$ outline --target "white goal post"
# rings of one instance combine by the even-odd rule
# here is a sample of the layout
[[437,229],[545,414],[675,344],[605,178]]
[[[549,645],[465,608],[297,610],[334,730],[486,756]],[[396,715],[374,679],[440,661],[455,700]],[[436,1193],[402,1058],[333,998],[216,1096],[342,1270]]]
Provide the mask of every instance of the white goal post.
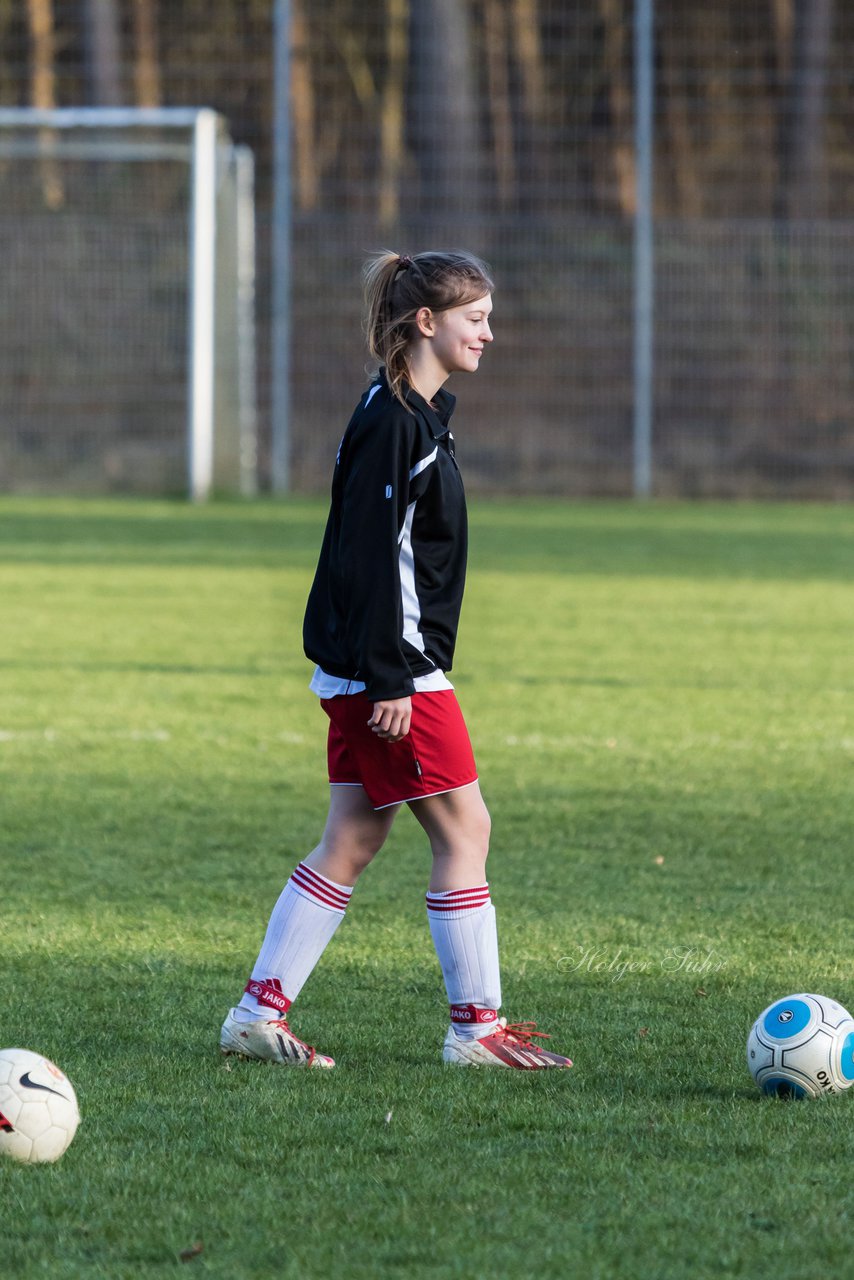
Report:
[[231,143],[224,119],[211,109],[1,109],[0,116],[0,250],[6,262],[7,303],[0,307],[0,403],[5,438],[0,441],[0,489],[185,491],[195,500],[205,500],[214,489],[252,495],[257,484],[254,168],[251,150]]

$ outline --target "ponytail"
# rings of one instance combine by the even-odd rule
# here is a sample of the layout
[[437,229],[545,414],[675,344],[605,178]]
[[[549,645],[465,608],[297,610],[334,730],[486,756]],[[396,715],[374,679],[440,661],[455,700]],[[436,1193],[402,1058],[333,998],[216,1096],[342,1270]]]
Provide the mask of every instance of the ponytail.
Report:
[[411,259],[406,259],[390,251],[384,251],[367,260],[363,272],[366,307],[366,328],[370,354],[379,364],[385,366],[389,388],[398,400],[405,404],[405,391],[408,378],[406,351],[411,339],[411,329],[418,306],[410,314],[401,312],[394,306],[399,289],[395,289],[395,283],[401,271],[410,269]]
[[389,388],[397,399],[406,407],[406,393],[410,386],[406,352],[415,336],[415,318],[420,308],[427,307],[436,314],[475,300],[494,290],[487,265],[473,255],[460,251],[421,253],[412,258],[384,250],[368,259],[363,269],[366,309],[366,327],[369,350],[373,358],[385,368]]

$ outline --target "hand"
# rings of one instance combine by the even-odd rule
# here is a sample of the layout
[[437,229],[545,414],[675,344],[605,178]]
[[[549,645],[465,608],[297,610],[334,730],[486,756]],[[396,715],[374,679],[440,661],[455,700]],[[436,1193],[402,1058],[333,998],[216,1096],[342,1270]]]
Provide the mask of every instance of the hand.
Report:
[[398,742],[409,733],[412,710],[411,697],[384,700],[375,702],[372,715],[367,723],[378,736],[392,743]]

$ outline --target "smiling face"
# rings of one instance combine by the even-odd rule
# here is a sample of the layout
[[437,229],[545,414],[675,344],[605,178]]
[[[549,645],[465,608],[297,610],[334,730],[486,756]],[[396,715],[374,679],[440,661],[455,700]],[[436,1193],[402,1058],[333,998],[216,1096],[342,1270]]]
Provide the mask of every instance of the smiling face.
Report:
[[481,356],[486,346],[494,340],[488,320],[492,311],[492,298],[490,293],[478,299],[439,313],[433,317],[431,348],[433,357],[446,375],[456,372],[473,372],[478,369]]

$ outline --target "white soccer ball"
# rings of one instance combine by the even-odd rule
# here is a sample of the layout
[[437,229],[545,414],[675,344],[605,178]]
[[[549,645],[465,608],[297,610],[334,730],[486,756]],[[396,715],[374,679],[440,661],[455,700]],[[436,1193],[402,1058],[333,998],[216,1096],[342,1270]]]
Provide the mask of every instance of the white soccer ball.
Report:
[[79,1124],[80,1116],[75,1092],[69,1080],[61,1070],[40,1054],[17,1048],[0,1049],[0,1153],[24,1162],[32,1163],[56,1161],[70,1145]]
[[789,1098],[812,1098],[841,1093],[854,1085],[854,1017],[833,999],[813,994],[795,994],[779,1000],[764,1010],[752,1027],[747,1041],[747,1063],[754,1080],[764,1093]]

